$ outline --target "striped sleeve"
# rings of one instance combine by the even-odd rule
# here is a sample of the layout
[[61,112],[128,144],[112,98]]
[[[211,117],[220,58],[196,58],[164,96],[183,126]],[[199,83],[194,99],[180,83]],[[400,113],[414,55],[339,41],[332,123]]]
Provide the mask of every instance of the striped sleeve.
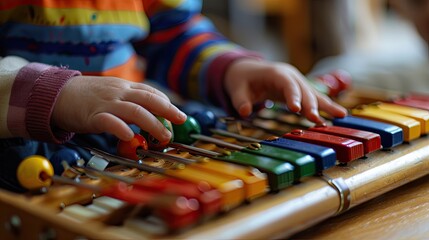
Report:
[[150,22],[150,35],[142,42],[136,44],[137,50],[147,59],[147,78],[155,80],[183,96],[187,98],[191,98],[200,100],[225,107],[228,105],[222,86],[223,78],[229,64],[238,58],[249,57],[261,58],[259,55],[244,49],[228,40],[218,32],[210,21],[200,14],[201,8],[201,1],[187,0],[152,0],[145,4],[145,10]]
[[72,77],[80,74],[79,72],[37,63],[29,63],[24,59],[17,57],[10,56],[0,59],[0,90],[1,94],[0,101],[0,138],[17,137],[31,138],[35,140],[59,143],[65,142],[71,138],[73,134],[69,132],[53,127],[50,120],[54,105],[60,91],[67,81]]

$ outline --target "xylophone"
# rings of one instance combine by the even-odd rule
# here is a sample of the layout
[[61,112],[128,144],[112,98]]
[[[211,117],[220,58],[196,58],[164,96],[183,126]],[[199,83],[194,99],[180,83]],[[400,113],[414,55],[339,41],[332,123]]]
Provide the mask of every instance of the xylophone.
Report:
[[[383,127],[370,132],[369,124],[363,124],[362,131],[342,132],[348,123],[359,129],[359,124],[375,117],[366,117],[362,112],[367,108],[390,108],[391,113],[397,109],[388,104],[371,105],[375,99],[367,99],[364,106],[357,106],[354,101],[342,99],[344,104],[351,109],[351,113],[365,119],[355,122],[341,122],[341,118],[332,120],[333,126],[324,127],[304,126],[291,116],[268,109],[264,110],[253,121],[242,122],[236,132],[237,121],[225,129],[211,129],[212,136],[208,137],[195,127],[172,129],[176,135],[188,136],[181,143],[158,143],[149,137],[138,137],[131,143],[119,143],[120,156],[113,156],[96,149],[87,148],[94,154],[93,165],[66,166],[64,174],[57,176],[48,170],[46,174],[39,174],[40,183],[22,181],[27,187],[46,185],[48,191],[44,193],[32,191],[26,194],[18,194],[0,191],[0,222],[4,223],[0,235],[8,239],[31,239],[35,236],[48,239],[73,239],[81,237],[98,239],[175,238],[205,239],[272,238],[290,236],[327,218],[337,215],[373,198],[423,176],[427,174],[429,169],[428,111],[412,111],[416,118],[399,119],[400,123],[379,122]],[[337,145],[313,145],[316,137],[323,141],[329,138]],[[164,144],[178,150],[158,151]],[[324,135],[327,128],[332,128],[337,135]],[[354,134],[355,139],[345,141],[344,134]],[[405,106],[408,97],[394,100]],[[117,164],[107,168],[103,161],[110,161]],[[29,161],[30,170],[41,165]],[[425,101],[420,95],[412,101]],[[41,162],[43,157],[35,157]],[[29,170],[20,170],[32,174]]]

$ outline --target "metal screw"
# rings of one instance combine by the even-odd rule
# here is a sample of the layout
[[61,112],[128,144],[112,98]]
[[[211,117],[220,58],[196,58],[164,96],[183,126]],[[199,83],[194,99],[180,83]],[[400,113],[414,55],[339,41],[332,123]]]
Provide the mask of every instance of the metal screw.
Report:
[[257,143],[252,143],[248,145],[248,148],[254,150],[258,150],[262,148],[261,144]]

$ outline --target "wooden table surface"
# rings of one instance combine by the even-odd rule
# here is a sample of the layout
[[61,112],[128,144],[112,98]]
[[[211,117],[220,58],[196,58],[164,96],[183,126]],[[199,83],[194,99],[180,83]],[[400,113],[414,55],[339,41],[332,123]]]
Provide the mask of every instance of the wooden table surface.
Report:
[[360,205],[341,215],[328,219],[317,225],[291,237],[291,239],[429,239],[429,176],[425,176],[401,187]]

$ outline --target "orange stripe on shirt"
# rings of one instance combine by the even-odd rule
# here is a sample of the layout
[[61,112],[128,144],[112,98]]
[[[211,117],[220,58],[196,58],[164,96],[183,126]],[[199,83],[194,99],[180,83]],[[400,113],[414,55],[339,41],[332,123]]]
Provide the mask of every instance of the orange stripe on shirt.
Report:
[[144,68],[142,67],[143,63],[141,63],[140,59],[135,55],[128,60],[128,61],[123,64],[105,71],[101,72],[82,72],[83,75],[92,76],[108,76],[121,78],[127,80],[134,82],[143,82],[144,80]]
[[0,10],[6,10],[25,5],[32,5],[44,7],[49,8],[81,8],[103,10],[116,10],[139,11],[144,11],[143,4],[142,0],[90,0],[77,1],[67,0],[2,0],[0,3]]
[[212,35],[211,33],[203,33],[190,39],[185,42],[180,48],[177,53],[176,53],[171,65],[168,75],[168,80],[169,84],[172,88],[175,91],[179,91],[179,81],[174,79],[175,76],[177,79],[179,74],[186,62],[186,58],[193,49],[201,43],[206,41],[210,39]]

